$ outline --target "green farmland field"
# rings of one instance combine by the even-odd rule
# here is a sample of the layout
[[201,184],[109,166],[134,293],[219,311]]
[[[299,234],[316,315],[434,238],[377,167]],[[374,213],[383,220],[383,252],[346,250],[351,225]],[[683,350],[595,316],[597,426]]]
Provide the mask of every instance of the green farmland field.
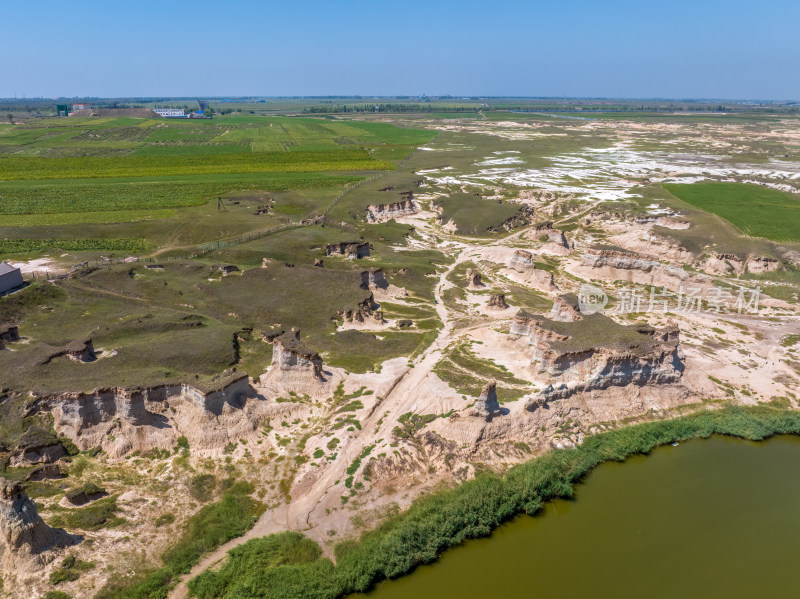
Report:
[[220,195],[236,189],[266,189],[272,191],[282,191],[294,189],[334,188],[355,181],[360,177],[344,175],[336,176],[314,173],[270,173],[266,174],[220,175],[202,175],[181,177],[74,179],[39,181],[0,182],[0,214],[36,215],[59,213],[82,213],[124,211],[183,207],[204,204],[211,195]]
[[0,180],[72,179],[89,178],[160,176],[170,175],[194,175],[238,173],[293,172],[307,172],[361,170],[381,170],[393,168],[389,163],[374,160],[362,149],[328,151],[251,153],[211,155],[90,157],[41,158],[31,157],[11,157],[0,160]]
[[3,227],[34,227],[50,225],[62,225],[114,223],[133,223],[143,221],[172,218],[176,216],[176,211],[171,209],[141,209],[139,210],[125,210],[89,212],[26,214],[4,214],[0,217]]
[[757,185],[736,183],[709,182],[705,183],[663,185],[667,190],[681,200],[697,208],[717,215],[729,221],[747,235],[782,242],[800,240],[800,197]]
[[[375,173],[392,170],[419,145],[430,141],[435,133],[383,124],[319,118],[234,116],[203,120],[177,120],[134,118],[39,118],[14,126],[0,126],[0,238],[9,241],[0,247],[3,257],[55,250],[78,251],[106,250],[139,251],[146,247],[154,250],[182,248],[261,230],[319,213],[348,185]],[[269,216],[257,214],[257,203],[278,199]],[[88,239],[87,230],[79,225],[93,225],[92,237],[106,239],[102,247]],[[217,211],[217,196],[229,197],[224,210]],[[112,241],[129,237],[137,242],[127,246]],[[241,200],[230,194],[245,194]]]
[[136,252],[145,250],[145,245],[142,240],[132,239],[85,239],[32,239],[10,240],[0,240],[0,253],[23,254],[51,248],[67,251],[79,251],[108,250],[130,252]]
[[[389,124],[309,118],[249,116],[232,116],[205,120],[178,120],[127,118],[70,118],[33,120],[14,127],[0,126],[0,156],[37,156],[41,157],[150,155],[213,154],[276,152],[365,148],[372,149],[396,149],[405,155],[433,138],[434,132],[396,127]],[[183,152],[180,148],[199,148],[196,152]]]

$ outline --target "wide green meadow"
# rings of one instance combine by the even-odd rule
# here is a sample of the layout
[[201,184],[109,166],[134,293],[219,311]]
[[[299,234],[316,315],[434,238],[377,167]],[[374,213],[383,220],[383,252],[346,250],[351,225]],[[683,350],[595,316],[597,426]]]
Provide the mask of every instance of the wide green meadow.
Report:
[[[205,120],[175,120],[126,117],[42,118],[0,128],[0,233],[2,258],[30,258],[47,251],[83,248],[99,251],[157,251],[202,244],[256,231],[319,214],[348,185],[374,174],[396,169],[396,163],[435,136],[431,132],[375,123],[316,118],[231,116]],[[256,214],[260,204],[291,192],[294,196],[276,204],[268,214]],[[83,259],[85,254],[69,254],[63,261]],[[120,244],[124,238],[132,238],[132,245]],[[92,225],[91,235],[82,225]]]
[[780,242],[800,241],[800,197],[762,186],[749,184],[717,182],[703,182],[691,184],[670,184],[663,186],[671,193],[683,201],[702,210],[715,214],[729,221],[748,236],[759,237]]

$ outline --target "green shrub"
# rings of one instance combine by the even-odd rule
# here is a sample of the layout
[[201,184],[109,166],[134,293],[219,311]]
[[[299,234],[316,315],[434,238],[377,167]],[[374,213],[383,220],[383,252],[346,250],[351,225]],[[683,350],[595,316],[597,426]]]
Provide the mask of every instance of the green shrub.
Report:
[[231,488],[236,482],[235,478],[231,477],[227,477],[220,482],[219,487],[221,493],[224,493],[230,490]]
[[346,470],[348,475],[353,475],[357,471],[360,466],[362,460],[370,454],[373,449],[374,449],[375,445],[374,444],[365,448],[362,452],[353,462]]
[[78,579],[79,573],[67,568],[60,567],[56,569],[50,574],[49,579],[50,583],[54,585],[58,585],[62,582],[68,581],[72,581]]
[[126,519],[116,516],[118,510],[116,494],[112,496],[97,500],[92,504],[83,508],[71,509],[56,514],[50,521],[51,526],[68,529],[79,529],[87,531],[95,531],[101,528],[111,528],[126,523]]
[[77,455],[80,451],[78,447],[68,438],[64,436],[59,436],[59,440],[64,448],[68,455],[73,456]]
[[358,399],[351,401],[346,404],[339,409],[338,412],[356,411],[364,408],[363,402]]
[[33,499],[40,498],[52,497],[60,494],[62,491],[58,486],[42,481],[30,481],[23,484],[28,496]]
[[80,477],[83,473],[86,468],[90,466],[90,462],[85,456],[80,456],[72,462],[69,468],[69,475],[76,477]]
[[217,485],[217,481],[215,476],[211,474],[198,474],[191,479],[189,486],[189,491],[191,496],[199,501],[205,502],[211,499],[213,492]]
[[50,584],[56,585],[62,582],[67,582],[73,580],[77,580],[81,572],[94,568],[94,562],[87,562],[78,559],[73,555],[69,555],[61,561],[61,567],[54,570],[50,573]]
[[175,516],[171,513],[166,513],[161,515],[156,519],[155,524],[156,527],[162,527],[171,524],[175,521]]
[[22,239],[0,240],[0,254],[23,254],[51,249],[56,249],[64,251],[107,251],[140,252],[146,250],[146,245],[143,239],[119,239],[88,238],[84,239]]
[[236,450],[237,446],[238,445],[234,442],[230,442],[223,448],[223,452],[226,456],[231,454]]
[[[252,590],[244,588],[238,589],[237,581],[242,580],[250,581],[251,576],[256,572],[260,577],[269,576],[270,572],[282,566],[293,566],[312,563],[320,559],[321,551],[317,544],[295,532],[286,532],[252,540],[230,551],[231,557],[219,571],[207,572],[189,582],[189,591],[200,599],[211,599],[222,596],[226,593],[240,594],[244,596],[252,596]],[[253,586],[252,589],[270,587]]]

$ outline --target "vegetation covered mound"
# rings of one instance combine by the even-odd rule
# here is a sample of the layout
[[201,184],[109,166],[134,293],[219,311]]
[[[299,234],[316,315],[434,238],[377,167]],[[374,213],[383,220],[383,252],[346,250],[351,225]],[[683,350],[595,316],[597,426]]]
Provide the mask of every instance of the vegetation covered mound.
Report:
[[519,215],[523,209],[523,205],[484,199],[478,195],[461,193],[452,193],[448,197],[435,200],[435,204],[440,211],[441,223],[446,224],[453,221],[459,233],[471,235],[485,235],[488,230],[501,228],[503,224]]
[[274,339],[274,343],[278,343],[286,350],[301,357],[311,360],[317,360],[321,359],[318,353],[310,348],[303,342],[300,340],[298,331],[289,331],[278,336]]
[[598,313],[584,316],[582,320],[573,322],[557,321],[520,310],[514,319],[518,321],[533,321],[538,328],[554,333],[559,337],[547,341],[551,350],[561,353],[572,353],[598,349],[606,349],[618,352],[625,352],[640,356],[647,355],[664,342],[677,343],[677,335],[670,334],[672,330],[660,331],[647,324],[639,323],[627,326],[617,323],[605,315]]

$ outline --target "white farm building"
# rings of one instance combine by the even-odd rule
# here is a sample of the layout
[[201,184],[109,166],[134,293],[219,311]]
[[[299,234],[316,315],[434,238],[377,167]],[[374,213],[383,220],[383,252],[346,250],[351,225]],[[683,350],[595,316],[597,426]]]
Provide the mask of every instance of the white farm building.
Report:
[[23,285],[23,280],[20,268],[14,267],[3,261],[4,262],[0,262],[0,294],[7,292]]

